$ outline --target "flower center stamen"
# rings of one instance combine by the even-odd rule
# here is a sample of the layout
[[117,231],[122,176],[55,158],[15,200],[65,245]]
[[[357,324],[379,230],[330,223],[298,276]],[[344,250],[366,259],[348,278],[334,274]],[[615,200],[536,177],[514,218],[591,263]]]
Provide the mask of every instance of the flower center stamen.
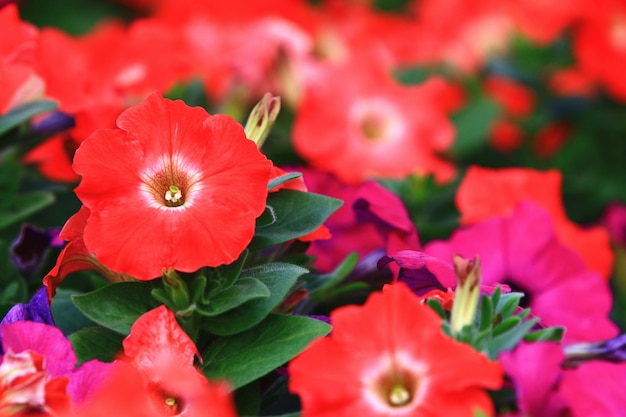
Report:
[[401,385],[395,385],[389,393],[389,398],[388,398],[390,405],[398,407],[403,406],[407,404],[411,401],[411,395],[405,387]]
[[181,206],[184,202],[181,190],[175,185],[170,185],[168,190],[166,192],[164,197],[168,206],[173,207]]

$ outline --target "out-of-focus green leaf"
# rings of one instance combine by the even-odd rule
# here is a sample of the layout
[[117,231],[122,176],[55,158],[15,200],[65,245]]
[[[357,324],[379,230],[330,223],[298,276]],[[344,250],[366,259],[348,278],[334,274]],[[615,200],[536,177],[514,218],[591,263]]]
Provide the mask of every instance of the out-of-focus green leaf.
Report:
[[[55,110],[58,106],[56,102],[47,100],[42,100],[40,101],[30,102],[15,108],[0,117],[0,135],[1,135],[18,126],[26,122],[36,115],[50,111]],[[1,144],[1,138],[0,140],[0,146]]]

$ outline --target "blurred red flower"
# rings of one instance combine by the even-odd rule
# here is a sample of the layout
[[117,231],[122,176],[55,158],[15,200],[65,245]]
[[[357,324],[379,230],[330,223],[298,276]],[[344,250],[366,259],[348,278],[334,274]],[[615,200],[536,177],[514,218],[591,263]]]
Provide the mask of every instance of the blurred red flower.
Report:
[[323,81],[306,91],[297,112],[293,130],[293,140],[296,151],[314,167],[334,174],[341,180],[350,184],[358,184],[371,177],[401,178],[412,173],[423,175],[433,174],[439,183],[453,179],[455,167],[437,154],[451,147],[454,137],[454,128],[446,114],[448,104],[442,92],[447,91],[446,82],[441,79],[433,78],[420,85],[404,86],[395,81],[384,64],[373,64],[369,57],[326,68]]
[[264,211],[271,164],[259,151],[254,143],[246,138],[242,127],[232,118],[222,115],[209,116],[204,109],[187,107],[182,101],[165,100],[156,92],[144,102],[127,109],[117,120],[118,129],[98,130],[84,141],[76,152],[73,168],[83,178],[75,192],[90,212],[83,237],[85,247],[104,265],[115,271],[126,273],[144,281],[160,276],[163,270],[171,268],[184,272],[192,272],[204,266],[217,266],[234,261],[246,247],[254,235],[255,219]]
[[302,401],[303,417],[402,416],[416,417],[438,415],[445,409],[445,416],[474,416],[478,409],[489,415],[493,414],[493,407],[485,389],[498,389],[502,384],[503,373],[500,366],[469,346],[453,340],[441,331],[441,319],[418,299],[403,283],[387,285],[381,293],[373,293],[363,306],[348,306],[337,309],[331,315],[333,330],[330,336],[316,340],[299,356],[289,364],[290,390],[299,394]]
[[626,80],[623,76],[623,69],[626,65],[626,4],[620,0],[599,0],[590,4],[579,24],[575,29],[573,47],[579,66],[586,74],[595,79],[606,88],[607,92],[617,99],[622,101],[626,100]]

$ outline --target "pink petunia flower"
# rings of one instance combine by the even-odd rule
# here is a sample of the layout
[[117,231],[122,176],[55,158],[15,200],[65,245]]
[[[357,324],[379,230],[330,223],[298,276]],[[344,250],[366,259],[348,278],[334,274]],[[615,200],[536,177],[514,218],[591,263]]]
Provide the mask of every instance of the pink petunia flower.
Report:
[[618,330],[608,317],[613,302],[608,285],[600,275],[588,268],[579,256],[561,243],[556,235],[549,214],[532,203],[522,203],[511,215],[504,217],[495,217],[458,230],[446,241],[434,241],[425,246],[424,252],[441,259],[451,259],[456,252],[467,258],[478,254],[481,258],[483,283],[489,285],[504,283],[526,294],[525,302],[548,326],[566,326],[565,341],[589,341],[613,337]]

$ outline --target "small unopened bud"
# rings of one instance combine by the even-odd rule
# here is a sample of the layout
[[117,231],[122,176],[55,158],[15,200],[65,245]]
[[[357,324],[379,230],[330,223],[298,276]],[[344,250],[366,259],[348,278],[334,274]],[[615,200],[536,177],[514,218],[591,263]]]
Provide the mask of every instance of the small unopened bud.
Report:
[[254,107],[249,116],[245,128],[245,133],[248,138],[256,143],[258,148],[260,149],[272,128],[280,110],[280,97],[271,95],[271,93],[266,93],[258,104]]
[[603,341],[587,343],[581,343],[565,346],[564,351],[566,358],[563,364],[564,368],[575,368],[580,364],[592,360],[600,360],[617,363],[621,363],[626,362],[626,334],[621,334],[611,339]]
[[460,332],[462,328],[473,322],[477,310],[479,298],[479,292],[481,279],[480,262],[477,256],[470,260],[466,259],[456,254],[453,259],[454,268],[457,278],[457,284],[452,308],[451,319],[451,328],[454,333]]

